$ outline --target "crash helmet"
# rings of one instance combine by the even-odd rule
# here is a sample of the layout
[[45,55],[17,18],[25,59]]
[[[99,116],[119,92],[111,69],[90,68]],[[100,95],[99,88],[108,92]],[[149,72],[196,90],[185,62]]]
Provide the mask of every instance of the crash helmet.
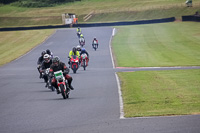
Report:
[[46,51],[47,54],[51,55],[51,52],[48,48]]
[[79,45],[77,45],[76,49],[79,51],[81,51],[81,46]]
[[77,50],[76,48],[77,47],[73,47],[72,51],[75,55]]
[[50,57],[49,54],[46,54],[43,56],[44,62],[48,63],[50,61]]
[[60,61],[59,57],[57,56],[56,56],[52,59],[52,63],[56,66],[58,66],[58,65]]
[[79,36],[83,38],[83,34],[82,34]]
[[42,51],[41,56],[44,56],[46,53],[46,51]]
[[96,40],[96,37],[94,37],[94,40]]

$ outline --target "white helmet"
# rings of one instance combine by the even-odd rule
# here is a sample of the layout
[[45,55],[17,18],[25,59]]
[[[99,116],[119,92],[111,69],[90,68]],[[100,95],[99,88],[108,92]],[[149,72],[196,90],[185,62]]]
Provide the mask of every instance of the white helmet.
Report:
[[81,51],[81,46],[79,45],[75,48],[79,51]]
[[44,60],[47,64],[50,60],[50,58],[49,54],[45,54],[43,57]]

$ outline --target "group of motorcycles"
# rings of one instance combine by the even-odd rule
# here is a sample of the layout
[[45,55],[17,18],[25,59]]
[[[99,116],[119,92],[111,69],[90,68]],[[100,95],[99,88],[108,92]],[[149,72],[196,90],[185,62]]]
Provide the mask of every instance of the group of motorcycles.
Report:
[[[82,54],[80,58],[80,59],[75,55],[73,55],[70,59],[70,68],[72,69],[73,73],[76,73],[77,69],[78,71],[79,65],[80,63],[81,67],[83,67],[84,70],[86,70],[87,64],[86,62],[88,57],[87,58],[87,54]],[[85,44],[85,40],[81,32],[77,32],[77,35],[79,39],[79,43],[80,47],[76,49],[79,51],[81,51],[81,47],[82,49]],[[97,48],[98,47],[93,48],[96,50]],[[93,44],[92,45],[93,47]],[[80,60],[82,61],[79,61]]]
[[[77,35],[79,39],[79,43],[81,47],[82,45],[82,48],[85,44],[85,40],[81,32],[77,32]],[[98,46],[98,45],[97,41],[93,41],[92,46],[95,51],[97,50]]]
[[[68,85],[67,81],[64,76],[62,71],[57,71],[52,74],[49,70],[51,69],[49,68],[48,68],[44,70],[40,71],[41,65],[42,64],[38,64],[38,70],[40,73],[40,78],[44,79],[44,81],[46,84],[45,88],[46,87],[52,91],[55,91],[55,87],[51,84],[53,78],[55,78],[57,82],[58,90],[60,91],[63,98],[64,99],[70,98],[69,97],[70,92],[69,83]],[[84,70],[86,70],[87,64],[87,54],[82,54],[80,58],[78,56],[74,55],[69,59],[70,63],[69,64],[69,68],[71,68],[74,74],[75,73],[76,73],[80,66],[83,67]],[[85,44],[85,40],[83,36],[81,36],[82,34],[81,32],[77,32],[77,35],[79,39],[79,43],[80,45],[79,49],[76,50],[81,51],[81,49]],[[92,45],[92,46],[96,52],[97,47],[98,49],[97,42],[94,41]]]

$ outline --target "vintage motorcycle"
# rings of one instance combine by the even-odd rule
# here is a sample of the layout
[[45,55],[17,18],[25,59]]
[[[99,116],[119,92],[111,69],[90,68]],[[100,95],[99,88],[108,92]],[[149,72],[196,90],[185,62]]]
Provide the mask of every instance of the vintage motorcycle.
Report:
[[80,38],[79,40],[79,44],[83,47],[85,44],[85,39],[84,38]]
[[88,56],[87,58],[87,53],[86,55],[85,53],[81,55],[81,65],[84,69],[85,71],[87,66],[86,63]]
[[51,84],[51,77],[49,76],[49,72],[50,68],[46,68],[48,69],[45,69],[42,73],[44,80],[47,79],[46,86],[47,87],[53,91],[55,91],[55,89]]
[[72,55],[70,61],[70,67],[73,71],[73,73],[76,73],[77,69],[78,71],[79,65],[79,60],[78,56],[74,55]]
[[78,39],[79,37],[80,39],[81,32],[77,32]]
[[65,99],[69,98],[70,90],[69,86],[64,76],[62,71],[60,70],[55,72],[54,71],[54,75],[57,82],[58,88],[61,93],[61,94],[63,97],[63,99]]
[[98,49],[98,44],[95,40],[92,45],[92,46],[96,52],[97,47]]

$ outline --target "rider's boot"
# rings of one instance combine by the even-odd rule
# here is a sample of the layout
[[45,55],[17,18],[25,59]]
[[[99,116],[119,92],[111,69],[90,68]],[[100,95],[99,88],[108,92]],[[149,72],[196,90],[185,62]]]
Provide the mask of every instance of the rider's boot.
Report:
[[57,94],[60,94],[61,93],[59,89],[57,88],[56,87]]
[[75,90],[74,89],[72,85],[69,85],[69,87],[71,90]]

